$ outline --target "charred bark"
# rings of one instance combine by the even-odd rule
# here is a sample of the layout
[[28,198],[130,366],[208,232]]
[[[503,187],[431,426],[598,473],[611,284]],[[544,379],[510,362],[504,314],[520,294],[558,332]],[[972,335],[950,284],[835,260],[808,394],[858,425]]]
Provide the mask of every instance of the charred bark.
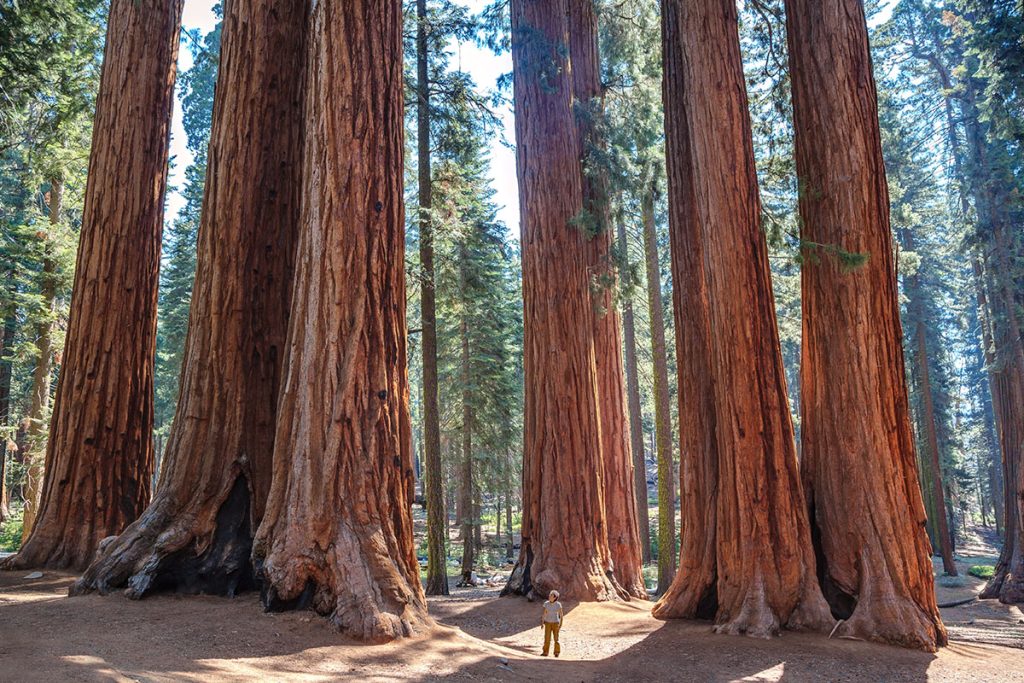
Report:
[[[797,464],[793,428],[788,407],[765,239],[760,226],[760,207],[738,33],[736,7],[732,0],[717,0],[701,3],[666,0],[663,6],[666,123],[670,165],[670,216],[678,316],[682,310],[680,360],[695,346],[700,355],[681,362],[680,392],[692,405],[681,405],[681,432],[686,435],[694,423],[698,427],[684,442],[682,485],[685,493],[696,488],[698,495],[685,505],[683,569],[653,612],[659,617],[694,617],[714,612],[717,632],[767,637],[784,628],[829,629],[833,622],[815,579],[815,562]],[[691,522],[706,516],[703,526]]]
[[399,0],[352,0],[342,3],[316,2],[309,27],[302,210],[288,338],[287,365],[278,408],[272,488],[253,552],[267,610],[312,608],[350,636],[381,642],[409,635],[431,624],[419,578],[411,512],[413,480],[407,368],[404,256],[402,56],[402,8]]
[[[803,477],[819,552],[819,577],[834,613],[845,620],[839,633],[930,651],[947,642],[936,604],[908,400],[885,171],[882,158],[876,95],[863,6],[859,0],[786,0],[793,91],[797,165],[801,186],[800,208],[804,257],[803,271],[802,452]],[[866,255],[867,263],[852,269],[841,261],[842,253]],[[941,506],[941,488],[936,488],[937,503]]]
[[157,590],[231,595],[254,586],[250,557],[254,530],[261,521],[270,486],[278,389],[282,372],[301,191],[301,158],[304,120],[302,82],[308,5],[280,0],[230,0],[225,5],[221,55],[209,153],[207,186],[198,240],[198,260],[177,412],[170,432],[156,497],[139,519],[104,547],[71,591],[108,591],[127,586],[127,595],[138,598]]

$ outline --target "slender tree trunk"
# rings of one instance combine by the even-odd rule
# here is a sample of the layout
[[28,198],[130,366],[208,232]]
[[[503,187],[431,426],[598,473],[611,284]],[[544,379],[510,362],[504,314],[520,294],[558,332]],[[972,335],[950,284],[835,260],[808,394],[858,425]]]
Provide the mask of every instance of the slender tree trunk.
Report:
[[271,483],[277,397],[284,359],[295,245],[300,214],[303,125],[303,75],[308,4],[283,0],[228,0],[224,9],[224,24],[207,175],[208,179],[198,240],[198,259],[178,406],[171,428],[156,496],[143,515],[98,555],[73,590],[106,592],[127,585],[129,596],[140,597],[152,590],[230,595],[254,587],[251,554],[253,532],[261,521]]
[[1002,455],[999,418],[1002,411],[1003,398],[999,393],[995,378],[996,362],[991,320],[991,313],[987,297],[983,267],[980,258],[975,254],[972,259],[973,281],[977,304],[977,319],[982,332],[981,343],[981,354],[987,380],[988,394],[984,403],[987,427],[991,444],[990,460],[987,468],[997,536],[1004,537],[1005,528],[1004,485],[1002,477]]
[[655,411],[655,436],[658,471],[658,498],[659,518],[658,593],[663,596],[674,579],[677,567],[675,510],[676,506],[676,482],[672,451],[673,447],[665,329],[661,285],[660,262],[658,252],[655,218],[655,181],[653,176],[643,194],[642,208],[649,317],[650,321]]
[[97,106],[69,325],[47,449],[45,484],[36,528],[11,565],[84,568],[102,539],[119,533],[140,514],[150,499],[152,464],[153,383],[159,262],[170,128],[182,1],[111,0],[108,35]]
[[1006,177],[1006,170],[991,164],[989,142],[980,122],[977,105],[976,84],[969,78],[964,81],[964,107],[967,113],[966,137],[972,174],[970,181],[978,216],[978,237],[984,249],[985,290],[987,294],[995,363],[992,374],[995,405],[1002,457],[1005,521],[1004,543],[992,577],[980,595],[985,598],[996,598],[1007,604],[1024,602],[1024,437],[1024,351],[1014,277],[1010,261],[1011,255],[1019,260],[1021,246],[1007,211],[1012,204],[1012,178]]
[[[638,517],[638,530],[640,538],[642,563],[647,564],[652,560],[645,451],[642,424],[641,401],[638,376],[638,368],[634,311],[632,297],[624,297],[622,318],[624,339],[624,361],[627,390],[631,447],[633,460],[634,488]],[[620,221],[618,225],[618,239],[622,253],[627,254],[627,242],[624,222]]]
[[[470,365],[471,361],[467,319],[463,316],[460,325],[462,377],[462,425],[461,478],[462,516],[460,520],[463,551],[461,570],[462,584],[466,586],[472,585],[471,580],[476,558],[477,541],[475,534],[478,522],[477,508],[474,493],[474,476],[472,438],[473,412],[473,396],[470,387],[472,379]],[[467,258],[464,249],[462,259]],[[462,282],[464,289],[465,283],[463,275]]]
[[1008,286],[998,284],[1008,276],[997,270],[1005,264],[997,263],[996,268],[989,267],[986,285],[993,309],[994,336],[997,370],[993,371],[994,385],[993,395],[998,396],[997,413],[1003,458],[1002,466],[1004,493],[1003,503],[1005,514],[1003,546],[992,577],[980,595],[984,598],[997,598],[1002,602],[1011,604],[1024,602],[1024,465],[1024,362],[1021,358],[1021,337],[1014,334],[1016,313],[1012,311],[1013,304]]
[[513,0],[511,5],[518,170],[522,226],[525,400],[522,544],[519,559],[504,593],[542,594],[557,588],[566,599],[603,600],[619,598],[621,588],[607,571],[611,564],[604,496],[605,476],[600,427],[600,403],[593,334],[595,322],[591,294],[587,234],[573,223],[583,207],[582,175],[576,126],[569,51],[570,0]]
[[506,519],[506,529],[508,536],[506,547],[506,559],[511,563],[514,558],[514,532],[512,522],[512,515],[514,500],[511,472],[511,463],[507,459],[506,466],[506,480],[505,484],[507,504],[505,509]]
[[[930,378],[929,353],[926,334],[925,311],[922,300],[923,293],[919,275],[915,273],[907,278],[905,290],[909,300],[908,307],[914,317],[914,343],[916,347],[916,369],[921,400],[921,421],[930,475],[928,483],[931,487],[931,502],[933,506],[930,513],[943,563],[945,575],[958,576],[953,554],[952,536],[947,519],[947,506],[944,485],[944,475],[940,458],[936,416]],[[907,251],[916,251],[912,232],[903,229],[902,234]]]
[[267,610],[312,607],[348,635],[382,642],[407,636],[431,624],[419,577],[411,512],[413,482],[406,346],[407,337],[404,270],[402,12],[400,0],[352,0],[342,3],[316,2],[309,27],[303,200],[289,328],[286,369],[278,406],[272,488],[253,552]]
[[[834,614],[845,619],[839,631],[856,637],[929,650],[947,642],[936,604],[909,408],[885,172],[882,156],[876,96],[863,7],[861,0],[785,0],[793,89],[797,166],[802,189],[800,201],[802,239],[806,245],[803,270],[802,461],[804,483],[819,552],[819,576]],[[854,270],[844,266],[836,251],[868,255],[868,263]],[[859,428],[849,429],[852,417]]]
[[60,180],[52,178],[48,208],[51,231],[44,236],[41,292],[42,313],[45,317],[36,327],[36,364],[33,374],[28,422],[28,444],[25,498],[21,544],[25,545],[35,527],[41,501],[47,441],[47,422],[50,405],[53,368],[53,342],[56,295],[55,282],[55,264],[53,258],[54,239],[62,208],[63,186]]
[[[666,0],[663,5],[666,114],[669,155],[689,154],[670,163],[670,203],[693,202],[692,206],[677,206],[671,216],[674,270],[690,270],[675,287],[692,287],[695,274],[704,281],[679,297],[692,317],[683,319],[681,353],[691,344],[706,347],[710,353],[681,372],[680,394],[696,404],[701,391],[710,385],[713,419],[717,475],[712,495],[708,489],[707,453],[683,454],[684,463],[691,458],[700,464],[681,475],[684,492],[695,487],[686,477],[705,477],[697,485],[704,497],[686,503],[697,508],[683,517],[697,516],[713,505],[713,555],[705,549],[709,530],[684,520],[684,533],[695,537],[684,542],[684,554],[696,546],[697,553],[683,562],[697,564],[677,573],[675,582],[655,608],[656,617],[693,616],[710,611],[709,581],[714,584],[717,631],[768,637],[783,628],[831,629],[833,621],[815,579],[815,561],[800,479],[774,307],[766,241],[759,222],[761,213],[739,42],[737,12],[733,0],[711,0],[701,3]],[[706,404],[697,403],[682,420],[681,431],[690,428],[696,412],[704,428]],[[703,271],[693,272],[691,257],[678,249],[695,251],[703,261]],[[708,436],[702,433],[688,438],[683,449]],[[687,374],[694,370],[701,373],[692,384]]]
[[583,200],[581,215],[589,217],[589,241],[587,245],[594,312],[593,334],[600,419],[601,446],[605,471],[604,495],[610,563],[607,567],[628,597],[647,598],[642,571],[642,563],[629,429],[626,411],[620,316],[615,303],[616,275],[612,254],[613,234],[609,208],[607,172],[596,159],[607,146],[600,134],[599,120],[603,112],[603,86],[601,82],[598,40],[598,22],[594,0],[569,0],[570,10],[569,26],[570,56],[579,157],[583,162],[581,167]]
[[423,447],[425,458],[425,493],[427,512],[427,551],[428,559],[426,595],[449,595],[446,563],[446,527],[444,508],[439,421],[435,276],[432,217],[432,180],[430,138],[430,107],[428,22],[426,0],[417,0],[417,96],[419,217],[419,252],[421,264],[421,294],[423,425]]
[[13,365],[8,356],[11,353],[17,328],[17,306],[13,298],[14,290],[14,274],[12,269],[7,276],[7,294],[13,297],[4,310],[3,328],[0,334],[0,524],[10,516],[9,499],[7,484],[7,470],[9,455],[9,444],[12,440],[8,432],[10,425],[11,390],[13,375]]

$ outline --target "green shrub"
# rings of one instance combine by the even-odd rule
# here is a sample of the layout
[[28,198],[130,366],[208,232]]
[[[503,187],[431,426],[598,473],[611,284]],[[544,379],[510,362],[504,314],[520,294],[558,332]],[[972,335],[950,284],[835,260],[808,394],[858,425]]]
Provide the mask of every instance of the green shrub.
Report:
[[20,548],[22,532],[22,509],[12,509],[10,518],[0,526],[0,552],[15,552]]
[[991,579],[994,574],[994,566],[988,565],[974,565],[969,568],[968,573],[973,576],[986,581]]

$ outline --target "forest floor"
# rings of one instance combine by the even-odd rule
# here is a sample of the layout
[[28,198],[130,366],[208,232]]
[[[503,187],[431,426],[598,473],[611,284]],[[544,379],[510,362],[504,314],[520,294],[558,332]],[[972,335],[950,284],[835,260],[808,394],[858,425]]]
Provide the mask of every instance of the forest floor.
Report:
[[[340,636],[322,619],[308,612],[264,614],[254,593],[234,599],[164,595],[133,602],[120,595],[66,598],[72,575],[47,572],[40,578],[29,579],[26,572],[0,572],[0,681],[22,682],[45,681],[423,681],[444,679],[517,681],[525,680],[609,681],[632,680],[699,681],[1024,681],[1024,650],[958,640],[935,655],[809,634],[788,633],[772,641],[714,635],[707,623],[653,620],[648,602],[568,605],[560,659],[540,657],[539,605],[520,598],[497,598],[497,589],[456,589],[449,598],[430,598],[430,607],[439,627],[424,636],[384,646],[366,646]],[[943,610],[955,639],[965,614]]]

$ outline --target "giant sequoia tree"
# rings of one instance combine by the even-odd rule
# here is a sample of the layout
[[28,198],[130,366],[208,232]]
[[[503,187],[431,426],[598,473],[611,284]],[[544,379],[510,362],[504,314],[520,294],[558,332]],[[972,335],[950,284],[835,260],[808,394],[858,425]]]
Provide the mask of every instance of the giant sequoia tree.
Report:
[[32,535],[7,566],[83,567],[89,562],[100,540],[119,532],[138,516],[149,500],[152,472],[153,363],[156,335],[156,300],[170,124],[182,1],[111,0],[108,22],[108,37],[97,104],[82,226],[66,345],[47,446],[45,479],[38,518]]
[[575,114],[582,174],[583,201],[579,221],[589,237],[587,244],[593,302],[593,338],[599,400],[601,443],[605,476],[604,495],[610,556],[616,580],[629,596],[646,598],[642,567],[629,428],[626,412],[621,320],[614,298],[615,272],[612,255],[613,232],[610,218],[607,173],[599,160],[607,145],[600,131],[604,92],[598,43],[598,18],[593,0],[571,0],[570,5],[570,56]]
[[429,622],[414,549],[411,509],[413,482],[406,347],[403,206],[402,17],[400,0],[351,0],[316,3],[309,28],[303,194],[285,372],[277,416],[272,486],[263,522],[257,533],[254,555],[263,584],[264,605],[270,610],[311,607],[351,636],[384,641],[408,635]]
[[760,208],[734,1],[716,0],[698,3],[668,0],[663,5],[666,122],[670,212],[679,340],[681,424],[684,439],[682,485],[685,497],[681,567],[671,588],[653,609],[657,617],[714,616],[719,632],[767,636],[786,628],[828,629],[833,622],[815,578],[815,561],[800,483],[774,309],[765,238],[761,230]]
[[505,592],[543,594],[556,587],[567,599],[608,600],[625,594],[615,577],[609,546],[605,496],[606,475],[601,433],[601,387],[595,355],[595,311],[591,293],[591,259],[585,222],[581,220],[585,191],[574,100],[574,80],[570,57],[587,47],[570,48],[570,25],[580,21],[580,7],[574,7],[575,0],[515,0],[512,4],[512,43],[522,226],[525,396],[522,543],[519,559]]
[[[801,365],[802,465],[807,498],[821,553],[820,579],[833,612],[845,620],[839,630],[858,637],[932,650],[946,641],[935,601],[929,543],[924,531],[925,513],[918,481],[907,394],[885,170],[882,158],[876,92],[861,0],[787,0],[787,22],[793,91],[797,167],[801,185],[801,236],[805,251],[803,273],[803,356]],[[868,256],[865,265],[851,268],[842,257],[849,252]]]
[[294,248],[299,217],[301,160],[303,133],[303,74],[307,4],[288,0],[228,0],[225,9],[220,66],[208,159],[208,181],[199,234],[199,254],[178,408],[167,446],[157,495],[141,517],[101,553],[74,589],[105,591],[128,584],[128,594],[136,598],[153,589],[230,594],[253,585],[250,557],[253,532],[261,520],[270,486],[278,386],[283,365]]

